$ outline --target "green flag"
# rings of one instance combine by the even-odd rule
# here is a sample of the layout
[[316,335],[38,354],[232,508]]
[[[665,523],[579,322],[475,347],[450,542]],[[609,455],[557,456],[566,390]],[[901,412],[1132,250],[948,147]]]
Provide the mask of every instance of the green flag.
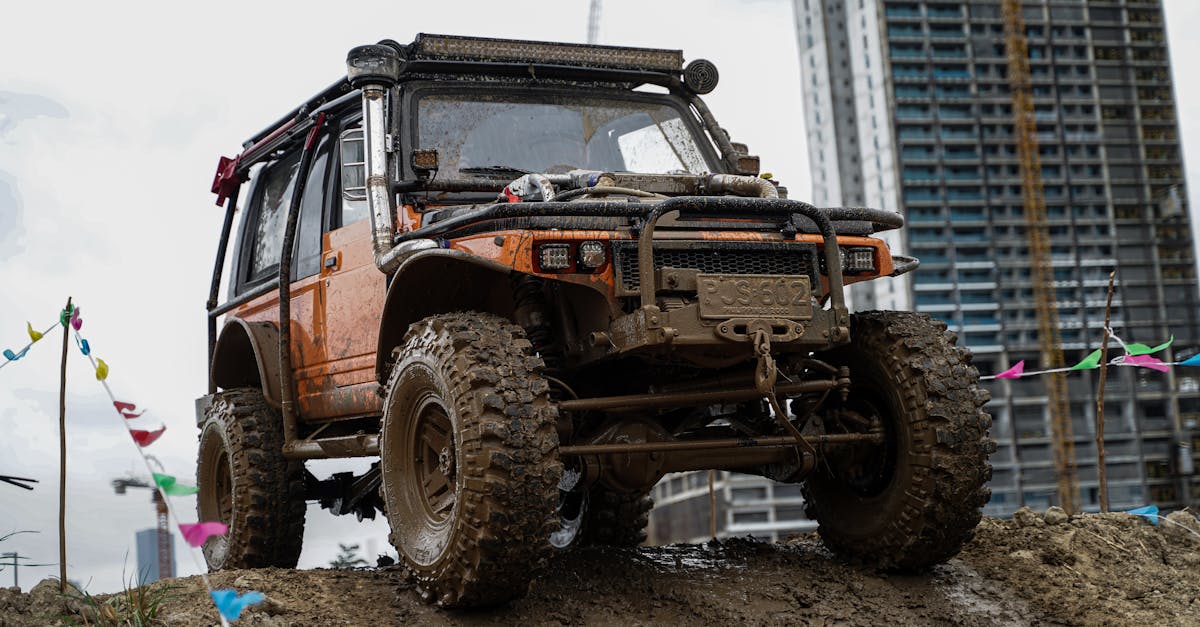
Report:
[[1091,353],[1080,362],[1071,368],[1072,371],[1098,368],[1101,356],[1101,350],[1097,349]]
[[153,473],[153,477],[156,484],[169,496],[186,496],[198,493],[198,488],[176,483],[176,478],[172,476],[158,473]]
[[1133,356],[1150,354],[1158,352],[1167,348],[1173,343],[1173,334],[1168,341],[1155,347],[1150,347],[1144,344],[1134,343],[1126,345],[1126,348],[1129,354]]

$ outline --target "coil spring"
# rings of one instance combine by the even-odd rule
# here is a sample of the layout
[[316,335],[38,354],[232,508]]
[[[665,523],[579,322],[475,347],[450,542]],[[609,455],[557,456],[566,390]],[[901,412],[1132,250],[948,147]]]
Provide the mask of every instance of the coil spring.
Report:
[[562,359],[554,338],[553,330],[548,318],[548,306],[542,280],[536,277],[515,273],[513,280],[513,296],[518,324],[522,325],[535,351],[539,353],[546,364],[547,372],[558,372],[562,364]]

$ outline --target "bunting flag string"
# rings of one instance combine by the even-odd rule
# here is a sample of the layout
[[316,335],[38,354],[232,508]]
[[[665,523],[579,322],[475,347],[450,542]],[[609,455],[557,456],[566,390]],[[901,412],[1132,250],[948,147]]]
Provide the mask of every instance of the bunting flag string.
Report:
[[[1174,366],[1200,367],[1200,353],[1184,360],[1175,362],[1166,362],[1152,355],[1172,346],[1174,339],[1173,334],[1166,342],[1152,347],[1141,343],[1127,343],[1110,328],[1108,330],[1110,338],[1115,341],[1125,353],[1115,357],[1108,362],[1107,366],[1122,366],[1147,368],[1161,372],[1167,372]],[[1025,372],[1025,364],[1024,359],[1006,370],[992,375],[980,376],[980,380],[1011,379],[1055,373],[1098,369],[1101,365],[1101,349],[1095,349],[1074,366]]]
[[209,537],[225,535],[228,531],[228,526],[220,522],[204,521],[193,523],[181,523],[169,497],[193,495],[199,491],[197,487],[179,483],[177,478],[163,471],[162,465],[145,452],[145,448],[151,445],[165,433],[166,426],[160,424],[157,429],[136,428],[132,423],[144,420],[145,409],[140,409],[135,403],[118,400],[107,382],[110,371],[108,364],[102,359],[92,354],[88,341],[81,336],[82,320],[77,306],[70,311],[64,309],[60,314],[59,323],[72,329],[81,354],[88,359],[95,371],[97,381],[101,384],[125,427],[154,482],[155,486],[167,507],[168,516],[192,549],[188,551],[192,558],[203,582],[213,601],[223,627],[228,627],[230,621],[236,621],[246,607],[262,602],[266,598],[261,592],[249,591],[241,594],[229,589],[215,590],[195,552],[195,548],[201,546]]
[[26,356],[30,348],[47,334],[54,330],[58,323],[53,324],[42,331],[35,330],[31,323],[27,321],[27,333],[30,340],[24,347],[17,351],[10,349],[5,349],[0,353],[5,357],[4,361],[0,362],[0,369],[4,368],[10,363],[17,361]]

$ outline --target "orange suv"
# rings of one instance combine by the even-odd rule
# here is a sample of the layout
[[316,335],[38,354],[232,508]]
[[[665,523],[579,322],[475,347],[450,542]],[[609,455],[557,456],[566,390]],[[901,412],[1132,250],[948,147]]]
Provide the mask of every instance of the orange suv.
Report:
[[[718,82],[716,67],[701,59],[685,64],[679,51],[420,34],[410,45],[387,41],[350,50],[346,76],[249,140],[235,159],[222,158],[212,188],[227,209],[208,303],[211,376],[207,395],[198,400],[200,519],[229,523],[229,533],[204,545],[210,569],[296,565],[308,499],[338,514],[388,517],[391,540],[425,600],[449,607],[495,604],[520,596],[552,553],[582,544],[636,545],[644,540],[651,487],[668,472],[721,469],[803,484],[807,510],[831,549],[887,568],[918,569],[949,559],[970,536],[988,496],[989,419],[970,356],[940,322],[909,312],[848,313],[843,286],[911,271],[918,261],[892,253],[875,232],[902,227],[900,215],[872,209],[821,208],[786,198],[786,190],[758,173],[758,159],[730,139],[701,100]],[[305,469],[305,459],[378,457],[368,472],[318,479]],[[238,235],[231,237],[239,200],[243,207]],[[217,299],[227,267],[227,299]]]

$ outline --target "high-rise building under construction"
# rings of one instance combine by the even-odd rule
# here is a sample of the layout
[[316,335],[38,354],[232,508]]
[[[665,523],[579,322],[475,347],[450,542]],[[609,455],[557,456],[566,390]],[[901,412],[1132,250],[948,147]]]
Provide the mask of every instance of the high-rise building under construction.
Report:
[[[920,270],[895,280],[868,282],[852,292],[855,309],[913,309],[943,319],[973,352],[981,373],[998,372],[1022,360],[1035,370],[1041,348],[1023,201],[1023,173],[1014,121],[1002,0],[794,0],[813,188],[811,200],[819,206],[871,206],[903,212],[908,228],[887,234],[894,249],[921,258]],[[1174,343],[1157,357],[1174,362],[1200,351],[1200,316],[1192,233],[1184,190],[1182,156],[1162,7],[1158,0],[1025,0],[1021,4],[1037,158],[1040,164],[1053,295],[1065,364],[1072,365],[1101,344],[1109,271],[1117,272],[1111,326],[1122,340],[1157,345],[1173,335]],[[1167,507],[1200,502],[1200,476],[1194,474],[1200,445],[1200,369],[1176,368],[1167,372],[1126,367],[1109,369],[1104,412],[1109,493],[1113,509],[1154,503]],[[1021,505],[1043,508],[1058,501],[1052,416],[1043,380],[1028,377],[990,382],[993,436],[998,442],[989,514],[1009,513]],[[1098,508],[1095,425],[1098,370],[1068,373],[1069,421],[1082,510]]]

